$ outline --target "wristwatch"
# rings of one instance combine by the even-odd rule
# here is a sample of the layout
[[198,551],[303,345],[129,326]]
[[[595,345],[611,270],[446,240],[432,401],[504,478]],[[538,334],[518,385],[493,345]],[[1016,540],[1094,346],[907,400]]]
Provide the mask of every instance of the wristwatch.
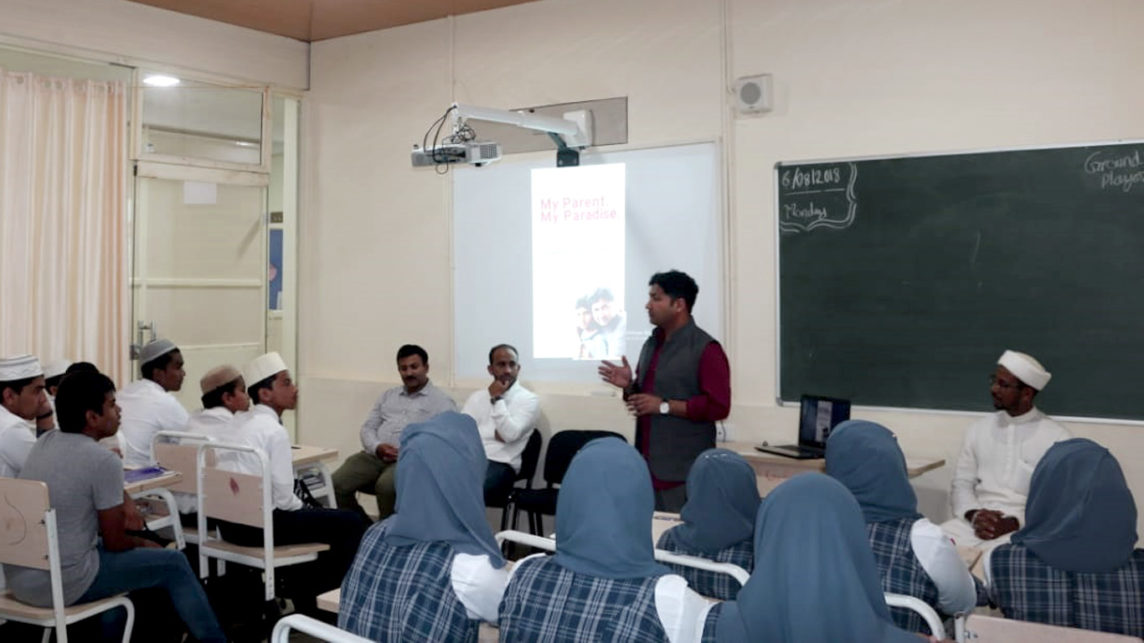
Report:
[[669,403],[666,399],[660,403],[659,408],[659,413],[663,415],[668,415],[670,412],[670,408]]

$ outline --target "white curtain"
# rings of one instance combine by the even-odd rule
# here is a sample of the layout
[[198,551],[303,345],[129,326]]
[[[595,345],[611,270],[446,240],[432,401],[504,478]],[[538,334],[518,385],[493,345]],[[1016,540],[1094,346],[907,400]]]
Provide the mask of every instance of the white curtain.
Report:
[[130,322],[128,283],[127,176],[127,86],[123,83],[58,78],[0,70],[0,357],[30,352],[45,362],[60,359],[91,361],[118,383],[128,381]]

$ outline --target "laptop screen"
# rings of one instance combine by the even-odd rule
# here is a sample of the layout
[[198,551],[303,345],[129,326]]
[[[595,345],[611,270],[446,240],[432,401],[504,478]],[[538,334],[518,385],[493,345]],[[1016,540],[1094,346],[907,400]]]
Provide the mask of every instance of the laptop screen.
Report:
[[801,405],[799,435],[799,445],[815,447],[825,449],[825,444],[831,430],[838,424],[850,418],[850,401],[841,399],[807,395],[802,395],[801,400]]

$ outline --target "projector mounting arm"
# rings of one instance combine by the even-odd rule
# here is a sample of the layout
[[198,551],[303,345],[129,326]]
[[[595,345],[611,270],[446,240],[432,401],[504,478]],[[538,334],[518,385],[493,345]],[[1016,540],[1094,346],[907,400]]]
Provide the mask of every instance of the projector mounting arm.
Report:
[[580,110],[564,113],[562,118],[525,112],[519,112],[454,103],[453,116],[454,133],[459,132],[467,120],[475,120],[507,124],[523,128],[545,132],[551,137],[561,151],[567,151],[571,148],[579,150],[592,145],[593,128],[591,112],[587,110]]

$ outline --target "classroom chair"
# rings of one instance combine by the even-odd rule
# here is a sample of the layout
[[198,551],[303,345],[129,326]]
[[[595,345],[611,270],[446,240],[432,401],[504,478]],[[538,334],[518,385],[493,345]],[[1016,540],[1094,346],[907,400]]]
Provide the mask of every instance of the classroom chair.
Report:
[[68,638],[66,626],[106,611],[121,607],[126,610],[126,622],[122,642],[129,643],[134,622],[134,606],[126,594],[68,607],[64,605],[61,568],[55,510],[51,508],[47,484],[41,481],[0,478],[0,563],[15,565],[49,571],[52,599],[52,608],[35,607],[18,601],[9,591],[0,594],[0,618],[45,627],[43,642],[47,643],[54,627],[57,643],[67,643]]
[[531,433],[521,457],[521,467],[514,479],[514,486],[501,497],[490,498],[486,502],[487,507],[502,508],[501,530],[509,529],[509,517],[512,513],[512,528],[515,529],[517,512],[514,507],[515,495],[520,488],[515,485],[522,481],[526,484],[523,489],[532,489],[532,481],[535,476],[542,444],[542,437],[539,430],[534,428]]
[[[154,531],[167,527],[171,528],[179,550],[184,550],[186,543],[197,544],[200,539],[196,528],[182,526],[177,507],[171,492],[185,493],[197,496],[197,477],[195,473],[195,464],[197,452],[197,444],[211,440],[207,436],[195,433],[172,431],[161,431],[155,435],[152,441],[152,448],[157,464],[164,469],[180,473],[182,477],[180,481],[161,489],[149,490],[136,495],[136,498],[148,495],[161,495],[168,505],[168,516],[148,520],[148,527]],[[214,466],[213,452],[209,457],[208,465]]]
[[971,614],[964,618],[958,618],[955,622],[955,635],[957,643],[1117,643],[1140,642],[1140,638],[1119,634],[1101,632],[1022,621],[975,614]]
[[[197,445],[196,468],[198,502],[199,566],[200,577],[205,579],[208,574],[208,560],[212,558],[261,569],[264,573],[265,601],[275,599],[275,568],[316,561],[319,553],[329,549],[329,544],[311,543],[281,546],[274,546],[270,471],[268,458],[262,450],[248,446],[218,442],[203,442]],[[263,547],[248,547],[235,545],[207,532],[206,524],[208,517],[259,528],[263,530]],[[220,469],[207,464],[208,453],[212,451],[253,454],[261,464],[261,474],[257,476]]]
[[299,614],[292,614],[277,621],[273,629],[270,639],[270,643],[290,643],[290,632],[295,630],[309,635],[321,641],[326,641],[332,643],[370,643],[369,640],[307,616]]
[[611,431],[591,430],[564,430],[551,436],[545,460],[543,476],[547,487],[543,489],[516,489],[511,499],[512,505],[512,525],[515,529],[517,511],[524,511],[528,514],[530,532],[535,535],[543,535],[543,515],[555,515],[559,486],[575,454],[587,443],[595,439],[605,437],[614,437],[627,441],[622,435]]
[[940,617],[932,607],[917,597],[886,592],[885,597],[886,604],[891,607],[904,608],[918,613],[929,628],[932,635],[939,640],[945,640],[946,634],[944,625]]

